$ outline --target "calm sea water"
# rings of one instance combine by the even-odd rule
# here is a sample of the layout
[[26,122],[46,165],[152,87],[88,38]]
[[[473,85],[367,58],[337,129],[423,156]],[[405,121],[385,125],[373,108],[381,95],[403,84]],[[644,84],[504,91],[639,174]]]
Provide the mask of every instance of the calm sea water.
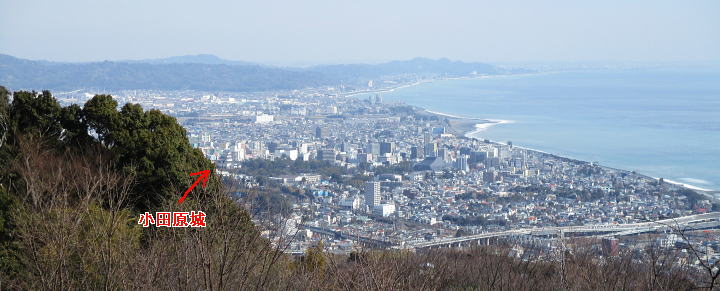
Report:
[[438,81],[401,89],[383,94],[386,100],[400,101],[434,111],[467,117],[508,120],[513,122],[493,126],[475,136],[503,142],[511,141],[515,144],[586,161],[593,161],[608,166],[635,171],[655,177],[661,177],[707,189],[720,190],[720,68],[714,69],[657,69],[568,72],[533,75]]

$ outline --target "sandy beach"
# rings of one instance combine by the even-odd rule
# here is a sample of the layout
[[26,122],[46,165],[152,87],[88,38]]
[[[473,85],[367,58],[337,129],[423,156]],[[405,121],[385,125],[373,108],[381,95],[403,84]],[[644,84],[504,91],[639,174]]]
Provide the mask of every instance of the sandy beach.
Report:
[[[710,192],[708,193],[719,192],[709,189],[707,189],[699,187],[684,183],[676,181],[663,178],[663,181],[672,184],[686,188],[697,191]],[[658,180],[659,180],[659,178],[653,177],[654,178]]]

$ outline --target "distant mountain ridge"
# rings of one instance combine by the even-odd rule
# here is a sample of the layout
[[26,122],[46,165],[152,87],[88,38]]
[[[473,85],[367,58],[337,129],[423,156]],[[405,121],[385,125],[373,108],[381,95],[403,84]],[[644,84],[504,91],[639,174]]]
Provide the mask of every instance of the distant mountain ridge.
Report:
[[117,62],[136,63],[159,64],[214,64],[237,65],[261,65],[256,63],[250,62],[229,60],[223,59],[217,56],[210,54],[198,54],[196,55],[191,55],[175,56],[163,58],[146,59],[136,60],[123,60]]
[[368,80],[375,80],[389,76],[415,76],[422,77],[445,76],[462,76],[472,74],[497,74],[503,71],[493,66],[482,63],[468,63],[443,59],[435,60],[424,58],[417,58],[406,61],[395,61],[379,64],[361,64],[327,65],[304,68],[286,68],[272,67],[246,62],[225,60],[213,55],[191,55],[148,60],[71,63],[27,60],[0,54],[0,84],[14,90],[44,90],[105,89],[112,90],[135,89],[229,91],[260,91],[284,89],[299,89],[309,87],[345,85],[350,86],[365,86]]

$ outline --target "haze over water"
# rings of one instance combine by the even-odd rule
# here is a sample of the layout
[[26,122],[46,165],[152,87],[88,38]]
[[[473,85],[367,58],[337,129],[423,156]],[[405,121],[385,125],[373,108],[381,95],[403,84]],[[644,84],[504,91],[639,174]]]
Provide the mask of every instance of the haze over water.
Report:
[[720,68],[710,69],[647,69],[568,72],[438,81],[405,88],[383,94],[386,100],[403,102],[439,112],[467,117],[509,120],[513,122],[493,126],[472,136],[504,142],[511,140],[514,144],[591,162],[598,162],[602,165],[635,171],[655,177],[660,177],[707,189],[720,190]]

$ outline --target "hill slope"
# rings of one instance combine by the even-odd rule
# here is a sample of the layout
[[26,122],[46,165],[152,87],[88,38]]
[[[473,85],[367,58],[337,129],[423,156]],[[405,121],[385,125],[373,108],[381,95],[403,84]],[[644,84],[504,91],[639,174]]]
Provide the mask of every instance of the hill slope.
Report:
[[133,63],[163,64],[214,64],[237,65],[258,65],[258,64],[250,62],[227,60],[211,54],[199,54],[195,55],[191,55],[175,56],[163,58],[148,59],[136,60],[128,60],[120,61],[118,62]]
[[25,89],[36,90],[46,89],[59,90],[68,90],[86,88],[117,90],[125,89],[200,90],[245,91],[258,91],[282,89],[296,89],[319,86],[344,84],[348,85],[365,83],[370,80],[386,76],[405,75],[424,76],[458,76],[472,73],[489,74],[498,73],[498,69],[488,64],[455,62],[445,59],[435,60],[419,58],[407,61],[396,61],[380,64],[359,64],[319,66],[301,69],[271,67],[249,64],[242,62],[234,63],[209,55],[185,56],[143,61],[115,62],[65,63],[19,59],[8,55],[0,55],[0,83],[13,90]]

